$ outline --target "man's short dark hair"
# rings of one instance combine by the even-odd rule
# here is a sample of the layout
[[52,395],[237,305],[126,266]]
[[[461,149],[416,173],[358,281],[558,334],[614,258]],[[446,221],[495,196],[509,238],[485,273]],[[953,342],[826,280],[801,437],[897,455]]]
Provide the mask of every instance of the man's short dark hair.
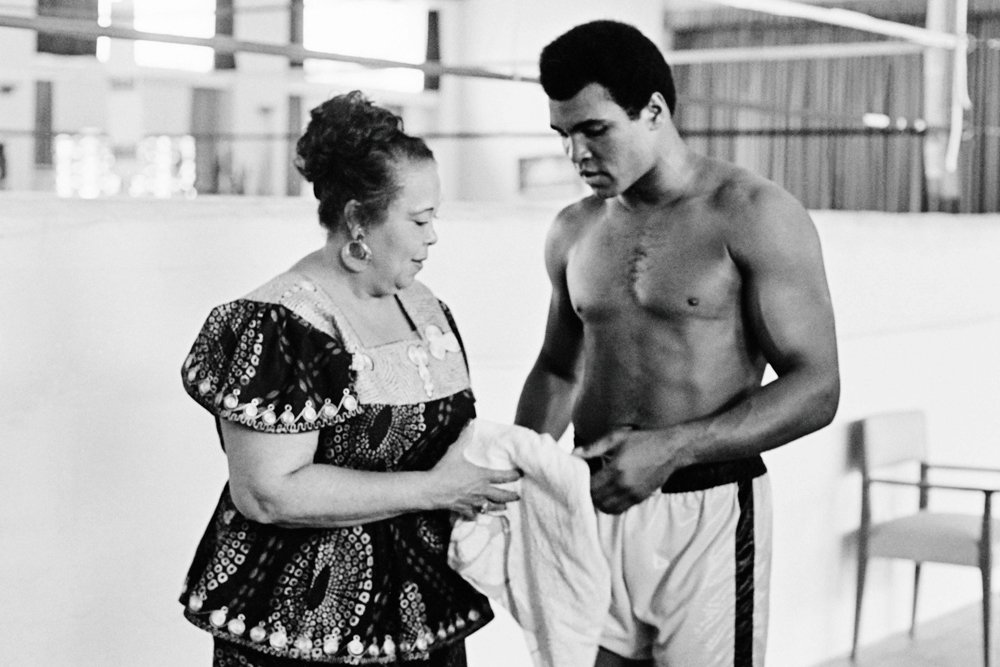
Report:
[[554,40],[542,50],[540,58],[540,78],[543,88],[550,99],[564,101],[573,97],[583,88],[592,83],[600,84],[609,91],[612,98],[630,117],[635,118],[654,92],[661,92],[672,115],[676,101],[676,95],[671,71],[658,47],[635,27],[617,21],[599,20],[576,26]]

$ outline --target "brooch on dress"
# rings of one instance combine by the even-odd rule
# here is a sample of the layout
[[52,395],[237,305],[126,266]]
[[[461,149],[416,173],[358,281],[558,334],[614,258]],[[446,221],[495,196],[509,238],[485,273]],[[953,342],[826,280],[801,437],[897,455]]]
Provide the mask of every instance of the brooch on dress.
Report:
[[420,377],[424,384],[424,389],[428,397],[433,396],[434,386],[428,365],[430,356],[440,360],[444,360],[448,352],[459,352],[461,348],[457,338],[453,332],[444,333],[438,326],[431,324],[425,328],[424,335],[426,341],[426,349],[422,343],[410,345],[407,351],[408,358],[416,366]]

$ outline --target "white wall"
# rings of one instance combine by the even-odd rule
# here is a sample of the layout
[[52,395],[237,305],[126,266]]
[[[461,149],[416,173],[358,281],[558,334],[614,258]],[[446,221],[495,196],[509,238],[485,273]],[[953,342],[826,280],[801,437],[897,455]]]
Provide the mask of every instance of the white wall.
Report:
[[[58,200],[44,196],[0,194],[0,418],[3,422],[0,476],[0,588],[13,603],[0,606],[0,627],[17,641],[0,641],[0,664],[99,666],[209,664],[209,639],[183,621],[174,597],[227,472],[210,419],[180,388],[179,367],[209,308],[246,292],[323,241],[310,199],[202,198],[194,201]],[[773,474],[776,524],[769,665],[799,667],[848,651],[853,609],[853,531],[857,523],[858,479],[847,468],[847,428],[851,421],[872,412],[901,407],[927,410],[935,459],[999,465],[1000,379],[1000,268],[993,256],[1000,245],[1000,218],[817,212],[838,318],[844,384],[841,410],[833,426],[765,456]],[[422,277],[453,307],[467,345],[482,416],[510,421],[519,388],[540,343],[548,290],[541,262],[542,237],[556,205],[511,206],[448,203],[443,210],[439,242]],[[906,626],[910,570],[876,563],[871,568],[862,642],[870,642]],[[921,617],[928,618],[979,599],[976,573],[928,565]],[[509,624],[496,623],[472,639],[473,667],[523,665],[523,649]]]
[[[882,410],[917,408],[927,410],[932,460],[998,466],[1000,459],[995,437],[1000,427],[1000,354],[995,343],[1000,336],[1000,268],[993,258],[1000,245],[1000,216],[897,215],[853,212],[817,212],[837,317],[843,381],[842,402],[834,425],[766,457],[774,475],[776,516],[771,654],[778,664],[795,665],[794,656],[816,657],[841,653],[849,646],[854,602],[854,530],[858,524],[860,480],[847,467],[847,428],[851,421]],[[862,645],[907,627],[912,581],[912,567],[873,561],[869,569],[861,639]],[[935,616],[980,598],[978,570],[927,565],[919,618]],[[941,496],[938,506],[979,511],[982,498]],[[905,498],[915,508],[915,495]]]

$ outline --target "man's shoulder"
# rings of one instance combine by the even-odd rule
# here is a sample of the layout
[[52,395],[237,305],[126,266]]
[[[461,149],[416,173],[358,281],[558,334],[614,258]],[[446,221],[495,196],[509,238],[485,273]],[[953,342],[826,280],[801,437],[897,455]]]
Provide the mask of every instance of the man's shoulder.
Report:
[[606,201],[593,195],[579,200],[562,208],[556,215],[553,221],[551,232],[556,235],[574,237],[600,218],[604,214]]
[[560,210],[555,219],[556,223],[584,224],[591,221],[597,217],[603,212],[606,201],[595,195],[589,195],[566,206]]
[[793,195],[776,183],[737,165],[724,163],[717,185],[711,195],[711,207],[716,213],[709,218],[714,220],[732,254],[737,257],[772,256],[775,251],[796,253],[804,246],[812,243],[816,235],[815,225],[806,209]]
[[721,218],[743,226],[755,222],[809,222],[809,216],[803,205],[792,194],[776,183],[747,169],[734,164],[720,161],[715,173],[714,186],[709,196],[712,208],[722,214]]
[[603,215],[605,201],[592,195],[579,200],[565,207],[558,212],[548,230],[546,241],[546,254],[549,262],[564,262],[570,250]]
[[776,199],[793,198],[788,192],[774,182],[741,166],[729,162],[716,161],[717,165],[713,169],[714,174],[711,198],[714,205],[724,208],[734,206],[743,209],[767,204]]

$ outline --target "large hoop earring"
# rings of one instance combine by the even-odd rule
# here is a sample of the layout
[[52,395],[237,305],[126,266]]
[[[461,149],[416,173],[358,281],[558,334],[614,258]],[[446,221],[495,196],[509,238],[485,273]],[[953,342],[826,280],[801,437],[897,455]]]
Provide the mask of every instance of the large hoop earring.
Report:
[[341,249],[340,255],[343,265],[349,270],[356,273],[363,271],[370,263],[372,259],[372,252],[369,246],[364,242],[363,237],[359,237],[348,242]]

